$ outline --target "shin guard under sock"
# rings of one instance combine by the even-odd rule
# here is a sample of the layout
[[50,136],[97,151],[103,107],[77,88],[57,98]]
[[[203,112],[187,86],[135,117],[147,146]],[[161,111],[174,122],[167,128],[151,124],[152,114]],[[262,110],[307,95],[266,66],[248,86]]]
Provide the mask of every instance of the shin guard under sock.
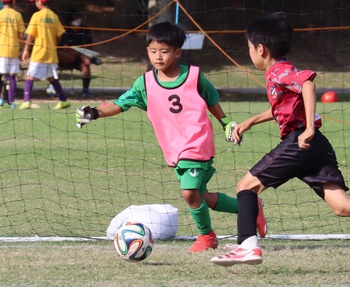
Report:
[[9,83],[8,98],[8,103],[11,104],[15,101],[16,91],[16,76],[14,75],[10,75],[8,78]]
[[212,209],[219,212],[236,213],[238,212],[238,203],[237,198],[231,197],[227,195],[222,193],[218,193],[218,201],[214,209]]
[[206,234],[210,233],[212,231],[211,222],[209,211],[209,209],[205,201],[203,200],[200,206],[196,209],[189,208],[190,213],[197,227],[199,234],[203,235]]
[[238,237],[237,241],[239,245],[246,239],[252,236],[256,235],[256,222],[258,211],[257,194],[251,190],[244,190],[237,193],[238,206],[237,227],[238,233]]
[[28,78],[25,82],[24,91],[24,101],[27,102],[25,101],[30,101],[31,93],[33,86],[33,82],[35,81],[31,80],[28,80]]
[[67,98],[64,92],[60,83],[56,78],[52,83],[51,83],[55,90],[56,94],[60,101],[66,101],[67,99]]

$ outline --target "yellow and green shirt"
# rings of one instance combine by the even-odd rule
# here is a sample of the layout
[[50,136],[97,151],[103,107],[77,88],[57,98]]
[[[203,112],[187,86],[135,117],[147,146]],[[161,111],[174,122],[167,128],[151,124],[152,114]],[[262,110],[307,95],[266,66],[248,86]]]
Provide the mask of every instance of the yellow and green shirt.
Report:
[[0,57],[11,58],[19,58],[20,42],[19,34],[24,32],[25,28],[21,14],[15,10],[11,8],[3,8],[0,12]]
[[65,31],[57,15],[51,10],[47,8],[45,8],[33,14],[31,18],[28,26],[25,33],[35,38],[33,49],[31,55],[31,62],[46,63],[48,64],[53,63],[58,63],[57,50],[57,38],[61,36]]

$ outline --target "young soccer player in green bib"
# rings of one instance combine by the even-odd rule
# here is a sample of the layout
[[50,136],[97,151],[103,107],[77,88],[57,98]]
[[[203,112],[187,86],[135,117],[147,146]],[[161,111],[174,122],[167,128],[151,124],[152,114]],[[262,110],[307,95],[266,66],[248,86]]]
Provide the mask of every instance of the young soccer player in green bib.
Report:
[[[219,103],[219,94],[196,66],[187,66],[176,64],[182,53],[181,47],[186,39],[186,32],[179,26],[164,21],[151,27],[146,38],[148,56],[154,69],[137,78],[132,88],[126,92],[113,102],[95,109],[88,106],[84,106],[76,110],[76,120],[79,128],[95,119],[117,115],[128,110],[132,107],[137,107],[146,111],[149,119],[153,127],[158,141],[168,165],[174,169],[176,175],[180,182],[181,194],[188,205],[190,213],[197,227],[199,235],[193,245],[189,248],[188,252],[197,252],[217,248],[218,244],[217,236],[212,228],[209,209],[222,212],[237,213],[237,199],[222,193],[208,193],[207,184],[216,170],[212,166],[215,153],[213,127],[207,115],[208,109],[222,125],[227,135],[232,128],[236,124],[226,117]],[[263,238],[266,233],[266,222],[262,211],[260,199],[258,202],[260,209],[257,227],[260,234]]]

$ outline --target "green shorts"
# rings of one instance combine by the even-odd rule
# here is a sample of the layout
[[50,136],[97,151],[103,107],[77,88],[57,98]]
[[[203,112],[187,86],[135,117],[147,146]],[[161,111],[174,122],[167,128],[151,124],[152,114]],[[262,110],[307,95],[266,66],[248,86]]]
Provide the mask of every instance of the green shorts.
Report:
[[200,168],[181,168],[177,167],[176,166],[175,171],[177,177],[180,182],[180,188],[188,190],[192,189],[196,189],[200,190],[200,193],[205,192],[206,188],[206,185],[212,177],[216,170],[214,167],[210,167],[209,170],[207,170]]

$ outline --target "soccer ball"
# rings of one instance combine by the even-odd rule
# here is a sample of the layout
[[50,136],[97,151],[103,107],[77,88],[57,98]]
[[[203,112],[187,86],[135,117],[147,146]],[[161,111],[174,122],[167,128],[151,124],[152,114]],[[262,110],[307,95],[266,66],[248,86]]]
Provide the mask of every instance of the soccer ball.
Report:
[[114,247],[118,256],[124,260],[130,262],[139,262],[143,260],[148,257],[151,253],[153,249],[154,244],[154,240],[150,229],[145,225],[141,223],[128,222],[119,228],[116,233],[114,237]]
[[54,97],[56,94],[54,87],[51,85],[49,85],[46,90],[46,92],[50,97]]

